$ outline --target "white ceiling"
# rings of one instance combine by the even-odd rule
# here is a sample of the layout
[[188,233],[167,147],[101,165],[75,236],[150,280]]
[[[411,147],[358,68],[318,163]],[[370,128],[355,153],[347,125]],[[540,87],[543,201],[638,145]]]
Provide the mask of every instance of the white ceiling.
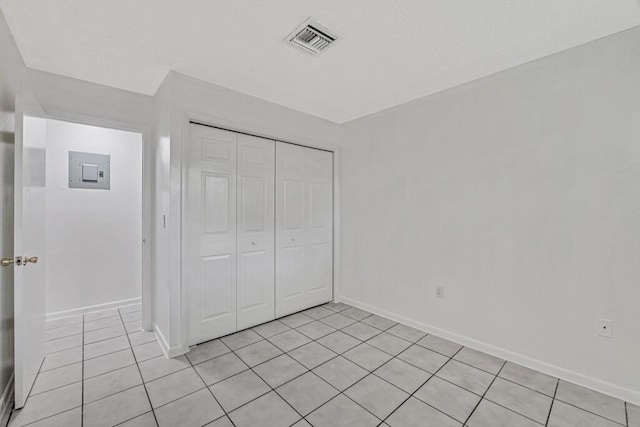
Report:
[[[341,123],[608,35],[640,24],[640,2],[634,0],[228,0],[0,0],[0,4],[27,66],[119,88],[152,95],[170,69],[336,122]],[[315,57],[284,43],[283,38],[310,15],[342,36],[342,40],[319,56]]]

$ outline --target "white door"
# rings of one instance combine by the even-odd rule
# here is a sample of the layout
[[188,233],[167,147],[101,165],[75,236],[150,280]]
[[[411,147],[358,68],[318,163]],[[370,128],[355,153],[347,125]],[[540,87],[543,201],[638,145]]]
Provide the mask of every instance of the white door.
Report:
[[16,114],[15,159],[14,260],[13,266],[14,270],[14,311],[15,405],[17,409],[23,407],[45,355],[45,272],[43,259],[45,248],[45,175],[46,119],[29,115],[34,110],[40,109],[34,102],[23,99],[19,99]]
[[274,221],[275,141],[239,134],[238,139],[238,148],[237,199],[238,203],[237,230],[238,259],[237,282],[237,329],[243,329],[275,318],[274,283],[274,242],[275,238]]
[[276,142],[276,313],[278,317],[332,300],[333,285],[332,274],[333,243],[332,239],[333,229],[333,193],[332,189],[333,161],[332,153],[285,143]]
[[186,218],[187,222],[187,264],[188,334],[189,344],[195,344],[236,331],[236,281],[237,259],[236,228],[236,171],[237,133],[192,124],[190,128],[191,136],[188,177]]

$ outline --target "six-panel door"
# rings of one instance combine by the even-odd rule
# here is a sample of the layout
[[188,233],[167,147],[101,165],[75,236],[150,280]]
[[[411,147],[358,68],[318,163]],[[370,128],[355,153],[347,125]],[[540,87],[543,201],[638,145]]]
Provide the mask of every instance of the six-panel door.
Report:
[[238,159],[237,186],[238,190],[237,235],[238,254],[237,285],[237,327],[240,330],[275,318],[274,301],[274,237],[274,186],[275,164],[275,143],[271,140],[240,134],[238,134]]
[[236,211],[237,133],[196,125],[191,125],[190,161],[188,175],[187,217],[189,250],[188,255],[189,260],[187,289],[188,309],[188,335],[190,344],[198,343],[236,331],[237,232]]

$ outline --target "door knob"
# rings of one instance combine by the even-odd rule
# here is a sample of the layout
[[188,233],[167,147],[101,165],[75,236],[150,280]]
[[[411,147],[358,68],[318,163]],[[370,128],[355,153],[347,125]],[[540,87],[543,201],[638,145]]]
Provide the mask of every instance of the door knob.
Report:
[[2,257],[1,262],[2,267],[6,267],[14,263],[16,261],[12,258],[3,258]]
[[255,240],[250,243],[255,246],[257,242]]
[[24,260],[24,264],[31,263],[32,263],[36,264],[38,261],[38,257],[32,256],[34,257],[26,257],[25,255]]
[[291,241],[294,242],[295,241],[295,237],[291,237]]

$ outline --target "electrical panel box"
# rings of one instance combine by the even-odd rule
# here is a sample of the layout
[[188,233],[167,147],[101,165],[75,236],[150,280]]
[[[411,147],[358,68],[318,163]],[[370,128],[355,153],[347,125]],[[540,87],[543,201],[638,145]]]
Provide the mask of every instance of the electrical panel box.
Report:
[[69,188],[96,189],[110,189],[110,155],[69,151]]

